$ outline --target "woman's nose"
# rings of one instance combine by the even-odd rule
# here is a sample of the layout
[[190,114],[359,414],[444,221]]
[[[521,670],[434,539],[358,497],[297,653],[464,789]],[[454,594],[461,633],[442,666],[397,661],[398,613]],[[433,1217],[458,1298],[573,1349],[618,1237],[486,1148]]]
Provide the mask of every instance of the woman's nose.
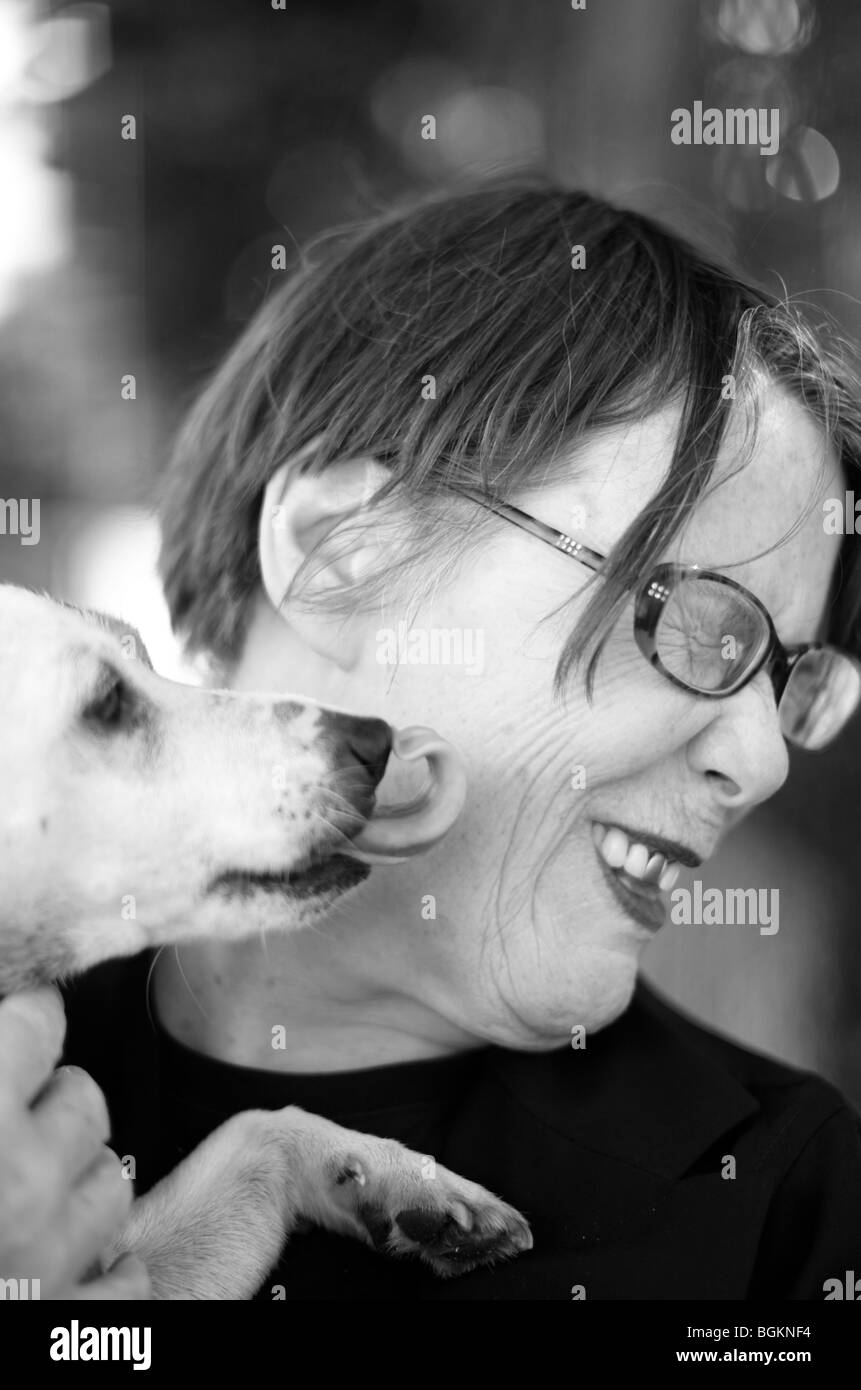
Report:
[[694,770],[707,777],[715,800],[725,809],[739,812],[773,796],[786,780],[789,768],[789,757],[779,718],[771,680],[765,672],[760,672],[752,682],[734,695],[712,703],[713,718],[689,743],[688,760]]

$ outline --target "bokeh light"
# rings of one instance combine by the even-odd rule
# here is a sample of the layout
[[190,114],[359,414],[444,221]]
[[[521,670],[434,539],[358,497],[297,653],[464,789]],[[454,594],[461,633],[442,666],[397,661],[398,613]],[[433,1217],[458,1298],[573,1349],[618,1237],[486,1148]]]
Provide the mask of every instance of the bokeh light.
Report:
[[[464,70],[444,61],[431,60],[422,62],[406,61],[393,66],[377,83],[371,101],[371,111],[378,128],[399,147],[403,158],[411,168],[427,177],[473,170],[531,165],[541,161],[546,152],[543,116],[535,102],[524,92],[511,87],[477,84]],[[422,121],[429,115],[436,121],[436,140],[422,137]]]
[[752,55],[782,56],[797,51],[809,42],[814,27],[815,11],[809,0],[713,0],[707,7],[707,18],[716,35],[724,42]]
[[46,118],[27,99],[28,71],[39,50],[40,26],[35,22],[33,5],[17,0],[8,0],[0,8],[0,187],[4,190],[3,215],[0,219],[0,320],[13,311],[20,297],[26,277],[60,265],[69,250],[71,183],[67,176],[49,165],[51,142]]
[[439,146],[443,161],[451,170],[515,167],[539,163],[544,153],[544,135],[542,115],[535,103],[523,93],[510,88],[483,86],[464,90],[453,95],[441,106],[440,123],[448,138]]
[[80,92],[107,71],[111,67],[110,15],[106,4],[82,3],[68,6],[52,17],[45,19],[36,26],[34,34],[35,49],[22,77],[22,94],[26,100],[36,102],[53,102],[66,100]]
[[834,146],[822,133],[808,126],[799,126],[781,145],[780,151],[768,164],[766,171],[767,182],[780,194],[795,201],[818,202],[830,197],[836,190],[840,181],[840,162]]

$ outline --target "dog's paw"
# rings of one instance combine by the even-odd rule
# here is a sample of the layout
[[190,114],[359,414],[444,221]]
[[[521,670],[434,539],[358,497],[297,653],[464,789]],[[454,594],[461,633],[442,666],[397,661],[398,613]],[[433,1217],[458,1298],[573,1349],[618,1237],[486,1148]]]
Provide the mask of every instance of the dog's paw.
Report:
[[427,1158],[412,1152],[392,1141],[369,1140],[367,1153],[357,1149],[344,1157],[334,1175],[332,1198],[348,1220],[354,1232],[380,1252],[395,1256],[416,1255],[443,1277],[455,1276],[518,1254],[533,1247],[530,1229],[523,1215],[479,1185],[462,1178]]

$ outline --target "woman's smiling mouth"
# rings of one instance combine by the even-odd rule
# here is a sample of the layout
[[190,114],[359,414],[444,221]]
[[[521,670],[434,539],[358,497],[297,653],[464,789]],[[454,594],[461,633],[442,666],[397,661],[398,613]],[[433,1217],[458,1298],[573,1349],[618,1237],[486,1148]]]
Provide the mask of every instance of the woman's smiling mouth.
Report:
[[593,821],[592,835],[601,869],[612,892],[628,915],[652,933],[665,923],[666,905],[663,895],[673,889],[682,867],[682,857],[693,865],[699,862],[698,856],[680,846],[680,859],[672,858],[646,841],[636,839],[620,827]]

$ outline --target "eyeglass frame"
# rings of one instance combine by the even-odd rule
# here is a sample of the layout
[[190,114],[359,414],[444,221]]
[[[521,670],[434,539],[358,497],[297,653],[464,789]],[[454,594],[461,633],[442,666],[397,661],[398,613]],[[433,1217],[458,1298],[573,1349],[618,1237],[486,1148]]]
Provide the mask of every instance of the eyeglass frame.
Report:
[[[775,693],[776,706],[778,710],[794,667],[803,656],[812,651],[829,650],[860,667],[853,655],[832,643],[816,642],[786,646],[781,642],[771,615],[759,598],[743,585],[716,571],[674,562],[663,562],[656,565],[637,590],[635,597],[634,632],[638,647],[649,663],[676,687],[703,698],[724,699],[744,688],[764,669],[768,671]],[[765,619],[768,641],[762,654],[734,685],[713,691],[701,690],[685,682],[668,670],[660,659],[656,635],[663,606],[680,579],[707,579],[742,593]],[[465,486],[455,485],[454,490],[583,564],[595,573],[600,573],[609,557],[569,534],[549,525],[518,507]],[[842,732],[859,708],[857,700],[855,707],[835,736]]]

